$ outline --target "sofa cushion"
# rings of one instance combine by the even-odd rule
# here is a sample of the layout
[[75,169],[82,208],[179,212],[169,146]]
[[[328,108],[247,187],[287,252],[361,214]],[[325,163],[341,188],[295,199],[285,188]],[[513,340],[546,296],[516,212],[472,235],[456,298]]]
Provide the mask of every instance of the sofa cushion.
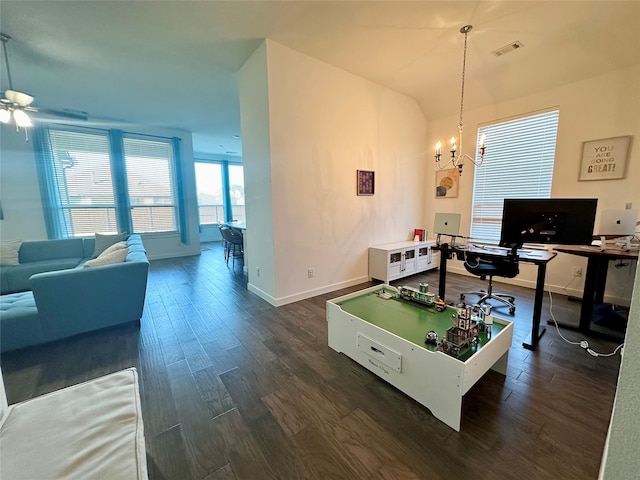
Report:
[[54,479],[148,479],[143,423],[137,374],[135,367],[108,375],[9,406],[5,421],[0,429],[0,478],[7,479]]
[[44,335],[42,325],[38,313],[33,293],[31,292],[22,292],[0,296],[0,351],[4,352],[33,345],[39,344],[44,342]]
[[122,241],[126,241],[128,235],[124,234],[105,234],[95,233],[95,245],[94,252],[92,258],[96,258],[105,250],[109,247],[114,244]]
[[69,239],[43,240],[33,241],[24,241],[20,249],[20,263],[34,262],[48,260],[75,258],[84,258],[84,253],[83,240],[79,238],[71,238]]
[[22,240],[12,240],[10,241],[4,241],[0,242],[0,265],[19,265],[19,251],[22,244]]
[[29,280],[32,275],[38,273],[73,268],[80,263],[82,259],[78,258],[67,258],[37,261],[25,263],[18,266],[10,266],[3,269],[4,278],[6,287],[3,284],[3,293],[9,293],[30,290],[30,284]]
[[128,250],[125,245],[125,247],[108,251],[106,250],[97,257],[97,258],[89,260],[84,263],[84,267],[93,267],[118,263],[124,262],[126,259],[128,254]]

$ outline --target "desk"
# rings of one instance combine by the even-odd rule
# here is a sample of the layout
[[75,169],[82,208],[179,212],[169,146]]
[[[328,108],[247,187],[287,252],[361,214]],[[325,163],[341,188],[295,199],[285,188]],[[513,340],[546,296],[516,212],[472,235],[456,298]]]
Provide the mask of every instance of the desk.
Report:
[[450,307],[442,312],[424,306],[393,299],[383,299],[377,295],[380,290],[395,292],[395,288],[382,284],[327,301],[326,308],[329,347],[338,352],[343,353],[429,409],[434,416],[455,430],[460,431],[463,395],[491,368],[506,376],[509,350],[512,341],[513,325],[511,321],[495,317],[490,338],[483,333],[479,334],[479,345],[459,358],[452,357],[424,343],[425,334],[431,330],[437,331],[440,339],[452,324],[450,318],[456,310]]
[[239,230],[243,233],[246,229],[246,222],[238,222],[230,221],[232,222],[227,222],[223,223],[223,225]]
[[[523,347],[531,350],[535,350],[540,339],[547,329],[544,327],[540,328],[540,323],[547,263],[555,257],[558,253],[542,250],[532,250],[534,251],[520,250],[518,255],[521,262],[536,264],[538,268],[535,292],[531,335],[523,343]],[[505,253],[497,250],[486,249],[470,246],[450,246],[446,244],[439,245],[432,248],[441,252],[440,261],[439,284],[439,294],[440,298],[445,299],[446,280],[446,267],[448,258],[452,258],[454,254],[466,251],[489,256],[505,256]]]
[[[586,334],[593,333],[590,328],[593,316],[594,304],[603,302],[608,266],[608,261],[622,259],[633,260],[638,260],[638,250],[632,250],[624,251],[616,249],[608,249],[602,250],[596,246],[559,246],[554,248],[555,251],[584,257],[588,259],[579,324],[578,330]],[[568,325],[561,325],[570,328],[576,328]]]

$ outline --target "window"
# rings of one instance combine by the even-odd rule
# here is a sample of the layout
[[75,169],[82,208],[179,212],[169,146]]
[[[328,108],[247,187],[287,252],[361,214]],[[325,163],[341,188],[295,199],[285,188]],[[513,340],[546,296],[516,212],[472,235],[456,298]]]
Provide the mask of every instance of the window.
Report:
[[200,221],[200,225],[215,224],[231,221],[246,222],[244,188],[243,165],[231,164],[226,161],[219,162],[213,161],[195,161],[195,168],[197,193]]
[[71,236],[91,235],[96,232],[117,233],[116,205],[112,179],[109,142],[105,135],[83,134],[64,131],[49,131],[49,137],[52,156],[51,173],[52,197],[57,199],[57,217],[60,228]]
[[475,240],[490,243],[498,243],[500,237],[503,202],[504,198],[549,198],[551,193],[559,110],[554,110],[483,126],[478,129],[478,140],[484,134],[486,138],[487,148],[483,165],[475,168],[471,228],[470,236]]
[[232,221],[246,222],[245,211],[245,205],[244,184],[243,169],[243,165],[228,165],[229,173],[229,186],[230,200],[232,212]]
[[216,224],[225,222],[224,210],[222,172],[221,164],[217,163],[203,162],[195,162],[195,168],[198,208],[200,221],[200,225]]
[[45,217],[50,238],[64,238],[92,235],[96,232],[108,233],[125,232],[141,233],[178,231],[178,210],[174,153],[177,140],[166,138],[134,136],[117,130],[82,129],[78,130],[43,129],[37,131],[36,139],[39,174],[44,201]]
[[177,209],[174,182],[172,145],[168,142],[145,140],[137,138],[123,138],[125,167],[133,231],[137,233],[177,231]]

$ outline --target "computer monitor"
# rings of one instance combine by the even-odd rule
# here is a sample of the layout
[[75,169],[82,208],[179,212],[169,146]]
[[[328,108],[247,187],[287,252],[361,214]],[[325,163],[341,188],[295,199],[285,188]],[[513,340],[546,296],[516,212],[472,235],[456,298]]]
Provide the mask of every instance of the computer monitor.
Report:
[[524,243],[539,244],[590,245],[593,239],[597,200],[592,198],[552,198],[548,199],[504,199],[500,246],[510,247],[516,245],[519,249]]

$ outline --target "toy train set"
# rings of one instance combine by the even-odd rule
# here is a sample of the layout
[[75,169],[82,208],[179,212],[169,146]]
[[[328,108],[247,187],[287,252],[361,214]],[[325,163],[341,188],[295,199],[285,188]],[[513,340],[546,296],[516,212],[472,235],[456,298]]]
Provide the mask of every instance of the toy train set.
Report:
[[[425,344],[436,345],[439,351],[457,358],[478,345],[478,334],[483,331],[487,337],[491,337],[491,326],[493,322],[493,318],[490,314],[491,305],[477,305],[456,309],[456,313],[451,315],[452,326],[447,329],[444,338],[438,342],[438,333],[432,330],[425,335]],[[406,286],[398,287],[396,296],[384,291],[385,298],[394,298],[398,300],[418,303],[426,306],[435,308],[438,312],[444,311],[447,307],[446,303],[436,295],[428,291],[428,284],[421,284],[419,289]]]

